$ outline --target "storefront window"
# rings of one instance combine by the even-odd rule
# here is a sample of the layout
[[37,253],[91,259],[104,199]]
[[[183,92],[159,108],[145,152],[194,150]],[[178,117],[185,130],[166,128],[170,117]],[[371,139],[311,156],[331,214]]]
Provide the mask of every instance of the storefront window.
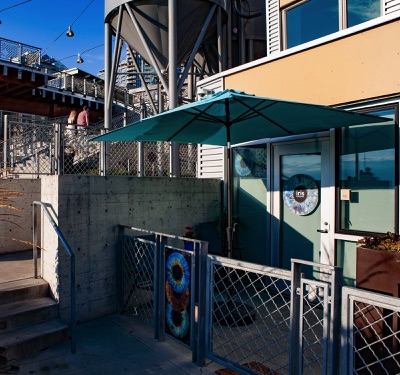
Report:
[[[377,124],[354,126],[342,130],[341,135],[339,199],[340,205],[340,220],[339,229],[347,231],[361,231],[381,233],[395,230],[395,196],[396,176],[395,172],[396,164],[395,152],[396,142],[396,129],[393,122]],[[372,114],[393,119],[395,115],[395,108],[373,112]]]

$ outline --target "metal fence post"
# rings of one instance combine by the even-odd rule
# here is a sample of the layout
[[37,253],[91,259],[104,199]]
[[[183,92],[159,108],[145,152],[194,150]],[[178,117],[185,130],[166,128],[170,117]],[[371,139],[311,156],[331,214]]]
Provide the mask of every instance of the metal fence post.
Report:
[[116,273],[117,295],[117,313],[122,314],[124,306],[124,301],[123,268],[123,264],[124,242],[124,227],[120,225],[118,227],[118,240],[117,244],[116,265]]
[[3,167],[6,168],[10,165],[8,165],[9,155],[8,134],[8,115],[5,115],[4,118],[4,144],[3,163],[4,163]]
[[192,361],[196,363],[199,367],[204,365],[206,356],[206,339],[205,334],[207,309],[206,311],[207,291],[207,279],[206,275],[207,271],[208,249],[208,242],[202,241],[195,243],[195,254],[196,264],[195,268],[196,272],[196,288],[197,290],[195,304],[195,345],[192,356]]
[[33,245],[33,259],[34,265],[33,263],[34,269],[34,278],[38,278],[37,261],[38,258],[37,253],[37,223],[36,206],[37,205],[33,204],[33,242],[32,247]]
[[352,327],[350,319],[352,315],[353,307],[352,307],[349,299],[349,295],[345,287],[342,292],[342,305],[341,332],[341,355],[340,359],[341,365],[340,369],[342,375],[350,374],[353,367],[353,359],[349,352],[349,348],[353,345],[352,334]]
[[341,328],[341,311],[342,303],[341,292],[343,284],[343,272],[342,268],[338,267],[334,267],[332,271],[331,282],[331,297],[330,338],[330,347],[329,368],[328,372],[332,375],[339,374],[340,372],[340,361],[339,361],[341,350],[340,346]]
[[155,268],[155,283],[154,281],[155,289],[155,298],[154,302],[155,314],[155,339],[158,339],[160,341],[165,341],[166,337],[165,332],[165,322],[163,318],[165,317],[165,296],[163,292],[164,291],[165,275],[165,253],[164,249],[167,241],[161,234],[156,234],[156,245]]
[[55,153],[54,161],[55,165],[54,167],[54,171],[55,175],[61,175],[62,173],[62,161],[61,152],[62,148],[61,143],[61,126],[58,122],[55,125],[55,130],[54,151],[54,155]]
[[302,336],[300,330],[300,322],[301,284],[301,264],[297,263],[292,260],[291,269],[292,275],[291,284],[292,282],[290,311],[290,339],[289,362],[289,374],[294,375],[301,374],[302,353],[301,348]]

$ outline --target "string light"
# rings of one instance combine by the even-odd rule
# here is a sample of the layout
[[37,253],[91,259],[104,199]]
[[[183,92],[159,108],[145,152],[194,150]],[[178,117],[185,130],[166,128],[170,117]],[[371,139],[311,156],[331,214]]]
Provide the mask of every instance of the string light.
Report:
[[77,63],[81,64],[82,63],[85,61],[82,59],[82,55],[87,52],[95,49],[100,47],[104,45],[105,44],[101,44],[94,47],[92,47],[83,51],[84,52],[78,53],[79,54],[75,55],[76,54],[68,56],[58,60],[60,61],[64,60],[77,56]]
[[[68,28],[63,31],[50,45],[43,50],[42,54],[44,54],[60,37],[65,34],[69,37],[71,37],[75,35],[72,30],[72,27],[73,25],[83,14],[93,2],[95,0],[91,0],[88,4],[83,10],[76,18],[68,27]],[[27,0],[30,1],[32,0]]]

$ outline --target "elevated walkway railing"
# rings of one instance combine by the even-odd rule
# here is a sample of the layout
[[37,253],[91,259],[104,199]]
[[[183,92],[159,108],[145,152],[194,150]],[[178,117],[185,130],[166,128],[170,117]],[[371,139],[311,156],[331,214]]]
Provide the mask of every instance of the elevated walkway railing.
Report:
[[76,303],[75,272],[76,274],[75,265],[75,255],[73,251],[59,228],[52,216],[48,208],[49,204],[39,201],[33,201],[33,250],[34,272],[34,277],[38,279],[38,254],[37,235],[38,231],[37,214],[37,207],[40,206],[48,219],[66,251],[69,256],[70,262],[70,276],[69,274],[70,282],[70,324],[71,346],[71,353],[76,353]]
[[16,42],[8,39],[0,38],[0,60],[11,62],[30,67],[36,67],[40,66],[41,62],[41,52],[40,48]]
[[[9,169],[7,176],[24,176],[32,178],[38,178],[42,175],[87,174],[100,174],[101,143],[95,142],[87,142],[88,138],[101,134],[104,129],[104,122],[91,125],[86,129],[68,129],[67,117],[53,118],[43,118],[26,115],[4,115],[3,141],[0,145],[3,149],[0,158],[4,167]],[[108,159],[107,174],[111,175],[150,176],[164,177],[169,175],[170,148],[168,142],[107,142],[107,152]],[[185,177],[196,177],[198,168],[197,145],[180,144],[179,154],[180,158],[180,176]],[[112,130],[136,121],[141,117],[135,112],[131,111],[117,114],[112,120]]]

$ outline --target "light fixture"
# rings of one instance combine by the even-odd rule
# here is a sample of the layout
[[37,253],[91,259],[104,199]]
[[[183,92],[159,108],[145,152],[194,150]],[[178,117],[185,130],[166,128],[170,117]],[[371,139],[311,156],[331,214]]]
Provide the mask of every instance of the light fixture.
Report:
[[84,61],[81,57],[80,53],[78,53],[77,56],[78,56],[77,61],[78,64],[82,64]]
[[70,25],[68,28],[68,30],[66,34],[67,37],[72,37],[74,36],[74,32],[72,30]]

